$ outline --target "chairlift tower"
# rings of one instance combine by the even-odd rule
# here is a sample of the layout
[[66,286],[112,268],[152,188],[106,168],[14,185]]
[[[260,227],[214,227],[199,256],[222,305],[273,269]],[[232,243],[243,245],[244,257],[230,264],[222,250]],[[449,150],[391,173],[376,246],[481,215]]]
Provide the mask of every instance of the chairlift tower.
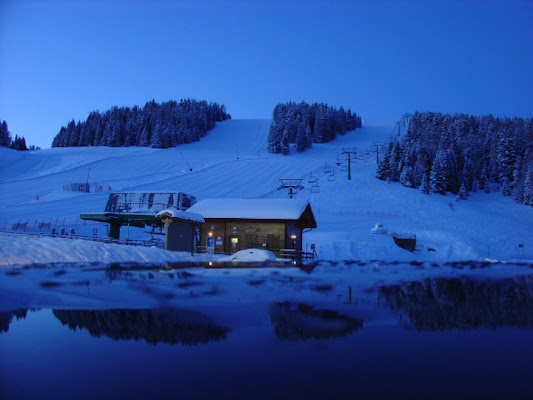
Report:
[[385,151],[386,146],[384,143],[380,142],[374,142],[372,145],[373,148],[376,153],[376,164],[379,164],[379,157],[380,149],[382,152]]
[[355,155],[357,154],[356,148],[343,148],[342,154],[345,154],[346,156],[348,171],[348,180],[351,180],[351,163],[352,155],[355,159]]
[[288,189],[288,194],[291,199],[299,192],[297,191],[304,189],[304,187],[302,184],[303,179],[294,179],[282,178],[278,180],[280,180],[281,184],[278,188],[278,190],[287,189]]

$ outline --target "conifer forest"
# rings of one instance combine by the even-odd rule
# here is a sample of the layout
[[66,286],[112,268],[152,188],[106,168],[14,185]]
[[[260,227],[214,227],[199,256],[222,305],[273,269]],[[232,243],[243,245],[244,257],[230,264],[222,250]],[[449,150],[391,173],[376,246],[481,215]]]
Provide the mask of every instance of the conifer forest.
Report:
[[290,150],[289,143],[295,143],[297,152],[301,152],[311,147],[313,143],[325,143],[333,140],[338,135],[361,127],[361,118],[349,109],[345,111],[342,106],[338,109],[323,103],[315,103],[311,105],[304,102],[299,103],[290,102],[286,103],[280,103],[275,106],[273,113],[273,119],[268,136],[268,152],[288,154]]
[[433,193],[444,194],[448,192],[457,195],[457,200],[465,200],[470,193],[480,190],[487,192],[499,191],[506,196],[513,196],[518,202],[533,206],[533,118],[497,118],[491,115],[475,116],[460,114],[451,115],[432,112],[416,112],[411,116],[406,135],[400,139],[394,139],[389,142],[386,151],[377,168],[376,176],[382,180],[398,182],[407,187],[418,188],[425,194]]
[[232,118],[225,111],[225,106],[215,103],[186,99],[179,102],[170,101],[159,104],[153,100],[149,102],[143,107],[114,107],[103,113],[96,111],[90,113],[85,122],[70,121],[66,127],[61,127],[59,132],[53,140],[52,147],[101,146],[117,147],[122,146],[147,146],[157,148],[166,148],[198,141],[214,126],[216,122]]

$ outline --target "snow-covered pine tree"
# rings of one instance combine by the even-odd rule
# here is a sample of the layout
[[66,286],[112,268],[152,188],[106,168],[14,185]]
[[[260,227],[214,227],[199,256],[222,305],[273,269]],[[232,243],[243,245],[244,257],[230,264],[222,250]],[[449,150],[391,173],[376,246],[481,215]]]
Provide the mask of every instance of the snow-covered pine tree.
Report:
[[420,187],[420,191],[424,194],[428,195],[430,193],[429,180],[427,175],[425,173],[422,178],[421,184]]
[[506,185],[506,195],[510,195],[509,191],[511,188],[511,184],[513,181],[513,173],[515,169],[516,157],[514,149],[513,140],[510,136],[510,129],[507,125],[503,130],[502,135],[498,143],[498,151],[497,158],[499,174],[499,181],[503,186],[504,180]]
[[385,181],[390,180],[390,168],[392,155],[393,151],[392,152],[393,146],[393,142],[389,142],[386,149],[385,153],[382,157],[378,164],[376,172],[376,177],[381,180]]
[[290,150],[289,145],[289,131],[288,127],[286,127],[283,132],[280,143],[280,153],[285,155],[289,154]]
[[403,186],[410,187],[414,187],[414,179],[413,168],[405,164],[400,175],[400,182]]
[[268,145],[268,152],[277,154],[281,152],[281,140],[282,132],[281,132],[279,127],[274,120],[270,126],[270,127],[267,139]]
[[298,130],[296,138],[296,148],[297,152],[302,152],[311,147],[311,143],[310,130],[309,124],[302,120],[298,126]]
[[468,191],[465,184],[462,184],[457,195],[456,199],[459,200],[466,200],[468,197]]
[[533,206],[533,163],[529,165],[529,166],[526,177],[524,181],[523,200],[523,204],[530,206]]
[[473,190],[474,176],[474,172],[472,160],[468,152],[464,159],[462,172],[461,177],[461,184],[467,192],[467,193]]
[[445,194],[448,186],[448,182],[446,181],[447,173],[447,161],[446,152],[442,150],[439,150],[436,155],[435,160],[434,158],[432,169],[431,169],[429,185],[432,192],[439,194]]
[[392,145],[392,151],[391,156],[389,160],[389,174],[388,178],[392,181],[397,182],[400,180],[401,169],[402,155],[402,150],[398,141],[394,141]]

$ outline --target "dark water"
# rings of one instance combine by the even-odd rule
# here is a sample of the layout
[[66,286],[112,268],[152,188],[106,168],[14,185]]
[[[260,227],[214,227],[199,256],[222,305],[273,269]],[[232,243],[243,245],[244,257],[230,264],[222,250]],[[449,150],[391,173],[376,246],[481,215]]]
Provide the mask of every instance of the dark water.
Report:
[[438,278],[378,287],[375,292],[375,307],[359,307],[355,305],[344,312],[302,302],[284,301],[254,306],[235,304],[232,317],[221,323],[211,308],[204,312],[177,308],[76,310],[66,309],[30,309],[14,310],[0,314],[0,397],[4,399],[207,398],[226,399],[372,399],[376,398],[465,399],[533,399],[533,275],[524,276],[494,280],[476,280],[465,278]]

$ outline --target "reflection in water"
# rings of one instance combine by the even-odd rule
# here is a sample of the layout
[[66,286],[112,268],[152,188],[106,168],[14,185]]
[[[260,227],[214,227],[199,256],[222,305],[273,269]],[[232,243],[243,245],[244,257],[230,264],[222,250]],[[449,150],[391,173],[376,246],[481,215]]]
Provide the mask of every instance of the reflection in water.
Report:
[[17,320],[21,319],[25,319],[27,315],[28,311],[35,311],[38,309],[20,309],[18,310],[14,310],[6,312],[0,312],[0,332],[8,332],[10,324],[15,316]]
[[116,340],[144,340],[149,343],[154,344],[161,342],[173,344],[182,344],[187,345],[202,344],[225,339],[230,329],[216,325],[204,313],[175,309],[119,309],[117,310],[53,310],[54,315],[64,324],[73,330],[80,329],[85,329],[93,336],[98,337],[104,335]]
[[275,330],[275,334],[279,339],[293,341],[297,340],[320,339],[336,336],[345,336],[359,329],[363,326],[363,321],[328,310],[314,310],[312,306],[287,302],[271,303],[269,310],[270,318]]
[[408,324],[417,330],[472,329],[476,328],[519,327],[533,327],[533,274],[506,279],[477,281],[469,278],[433,278],[422,281],[379,287],[379,296],[384,299],[390,309],[406,314],[409,320]]

